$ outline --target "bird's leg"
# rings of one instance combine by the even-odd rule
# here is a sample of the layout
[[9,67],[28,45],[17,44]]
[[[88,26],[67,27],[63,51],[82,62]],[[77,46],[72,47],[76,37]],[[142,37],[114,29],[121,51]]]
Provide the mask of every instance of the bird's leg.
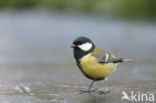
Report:
[[86,90],[88,91],[82,91],[81,89],[80,94],[86,93],[90,93],[96,91],[94,90],[92,91],[90,90],[92,86],[95,81],[94,79],[89,86],[90,87]]
[[100,95],[110,93],[110,91],[107,87],[107,78],[105,78],[104,83],[104,91],[98,91],[98,95],[99,93]]
[[104,89],[106,92],[108,88],[107,87],[107,78],[105,78],[104,83]]
[[89,93],[90,89],[95,81],[96,80],[93,80],[90,85],[87,91],[88,91]]
[[109,79],[105,78],[104,83],[105,83],[104,86],[104,91],[105,93],[109,93],[110,91],[108,87],[107,86],[107,82],[108,84],[107,80]]

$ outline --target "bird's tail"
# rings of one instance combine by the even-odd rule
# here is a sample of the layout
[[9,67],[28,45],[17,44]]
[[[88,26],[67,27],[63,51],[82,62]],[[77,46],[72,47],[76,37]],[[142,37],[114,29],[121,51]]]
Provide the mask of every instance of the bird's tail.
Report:
[[122,59],[124,63],[125,62],[132,62],[136,60],[132,59]]

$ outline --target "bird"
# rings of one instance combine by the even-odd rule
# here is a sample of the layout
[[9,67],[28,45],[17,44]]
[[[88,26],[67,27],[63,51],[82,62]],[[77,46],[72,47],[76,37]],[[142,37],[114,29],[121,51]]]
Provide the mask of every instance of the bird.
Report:
[[73,42],[71,47],[73,48],[73,52],[74,58],[76,62],[76,64],[82,73],[83,74],[89,79],[92,80],[92,81],[88,88],[86,92],[88,93],[92,91],[90,90],[95,81],[107,80],[107,79],[112,73],[116,68],[117,65],[123,62],[129,61],[133,61],[131,59],[127,59],[121,58],[103,50],[96,46],[89,38],[83,36],[79,36],[81,37],[76,38]]

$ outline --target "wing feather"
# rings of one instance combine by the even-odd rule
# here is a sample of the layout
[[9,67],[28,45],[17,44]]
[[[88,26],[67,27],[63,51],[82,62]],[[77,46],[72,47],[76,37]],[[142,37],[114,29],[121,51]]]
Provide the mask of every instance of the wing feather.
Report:
[[97,60],[99,63],[112,63],[110,62],[115,63],[123,62],[123,59],[116,56],[108,52],[106,52],[97,47],[96,47],[93,53],[92,54]]

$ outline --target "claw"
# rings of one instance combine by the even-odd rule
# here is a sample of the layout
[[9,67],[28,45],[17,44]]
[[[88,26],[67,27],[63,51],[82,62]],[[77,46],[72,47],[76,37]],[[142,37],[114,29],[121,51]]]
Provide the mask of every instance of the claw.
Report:
[[79,94],[84,94],[85,93],[90,94],[91,93],[95,93],[97,89],[93,89],[95,90],[85,91],[86,90],[81,90],[80,89]]
[[104,95],[108,93],[110,93],[109,89],[108,91],[97,91],[96,94],[100,95]]
[[105,91],[100,91],[96,89],[93,90],[89,91],[81,90],[80,89],[79,94],[86,94],[84,93],[90,94],[94,94],[103,95],[111,92],[109,90]]

